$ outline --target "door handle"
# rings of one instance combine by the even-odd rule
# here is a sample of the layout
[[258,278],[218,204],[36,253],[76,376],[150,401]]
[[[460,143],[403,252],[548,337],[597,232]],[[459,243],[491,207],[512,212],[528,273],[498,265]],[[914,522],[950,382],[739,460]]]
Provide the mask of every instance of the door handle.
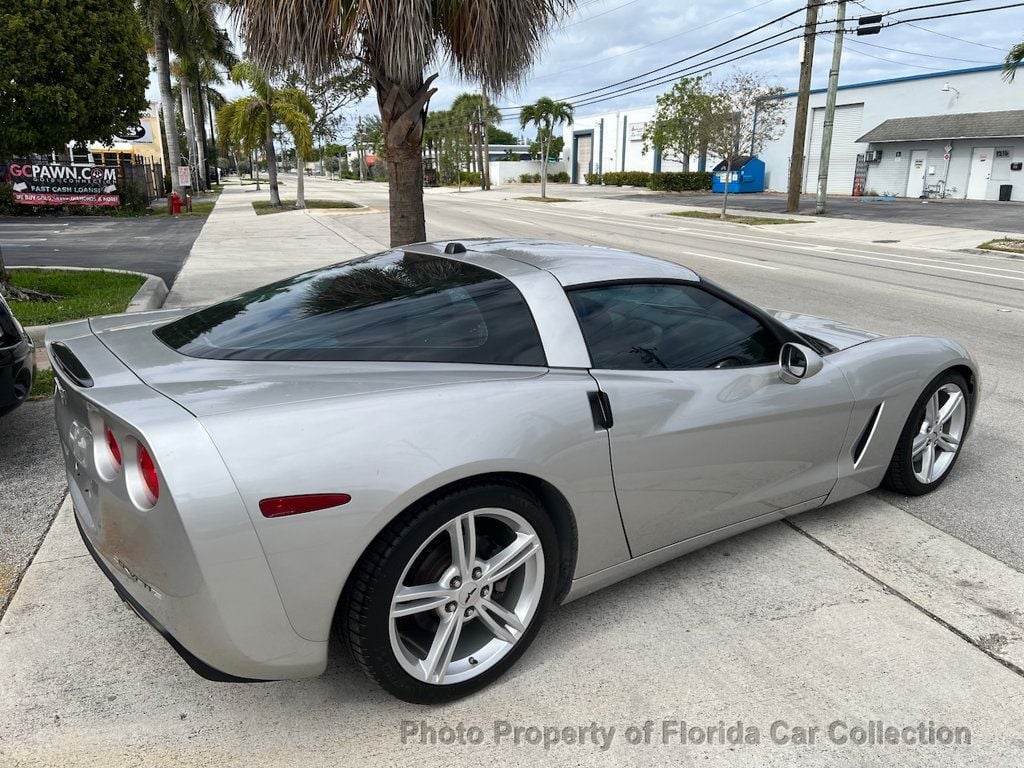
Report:
[[607,394],[601,390],[596,392],[589,392],[588,396],[595,428],[602,429],[610,429],[613,425],[613,419],[610,401]]

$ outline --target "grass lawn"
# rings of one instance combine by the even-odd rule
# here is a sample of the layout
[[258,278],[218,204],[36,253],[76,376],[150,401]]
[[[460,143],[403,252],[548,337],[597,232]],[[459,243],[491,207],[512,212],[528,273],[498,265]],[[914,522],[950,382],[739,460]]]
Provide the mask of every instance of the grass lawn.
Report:
[[56,301],[9,302],[14,314],[24,326],[45,325],[99,315],[122,313],[146,279],[139,275],[88,270],[15,270],[11,272],[13,285],[62,297]]
[[1009,238],[1001,238],[988,241],[979,245],[978,248],[989,250],[1016,253],[1024,253],[1024,240]]
[[[726,214],[726,222],[756,225],[799,224],[803,224],[812,223],[788,218],[763,217]],[[716,212],[700,211],[682,211],[680,212],[673,212],[668,215],[681,217],[714,220],[721,220],[720,213]]]
[[516,199],[533,202],[548,203],[574,202],[575,201],[567,198],[553,197],[527,196],[517,197]]
[[[182,208],[181,216],[206,216],[211,213],[216,203],[216,200],[193,201],[193,209],[191,213],[187,212]],[[166,202],[160,201],[154,205],[151,215],[161,216],[165,216],[169,215]]]
[[[344,209],[361,208],[362,206],[358,204],[346,201],[313,199],[305,201],[306,209]],[[256,213],[259,215],[271,214],[297,210],[294,208],[295,200],[282,200],[282,207],[271,207],[269,201],[262,200],[260,201],[252,201],[252,205]]]
[[52,369],[38,369],[36,374],[31,391],[29,395],[29,400],[36,400],[45,399],[51,397],[54,391],[54,375]]

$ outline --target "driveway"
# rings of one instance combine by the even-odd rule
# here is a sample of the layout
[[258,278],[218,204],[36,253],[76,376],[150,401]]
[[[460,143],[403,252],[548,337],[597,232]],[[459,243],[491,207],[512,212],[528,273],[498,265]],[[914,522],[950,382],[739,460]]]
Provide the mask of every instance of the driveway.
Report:
[[[827,216],[835,218],[963,228],[1007,232],[1020,232],[1024,227],[1024,203],[938,199],[927,200],[911,199],[899,199],[892,201],[875,201],[847,196],[827,198]],[[673,202],[700,207],[721,208],[722,195],[679,195],[636,192],[622,189],[619,194],[611,193],[612,198],[632,201],[658,203]],[[786,214],[786,196],[778,193],[730,195],[729,206],[739,209],[775,215]],[[801,198],[800,214],[814,215],[814,197],[806,195]]]
[[141,218],[77,217],[0,218],[0,247],[9,266],[65,266],[122,269],[158,275],[170,288],[205,222],[205,217],[150,217]]

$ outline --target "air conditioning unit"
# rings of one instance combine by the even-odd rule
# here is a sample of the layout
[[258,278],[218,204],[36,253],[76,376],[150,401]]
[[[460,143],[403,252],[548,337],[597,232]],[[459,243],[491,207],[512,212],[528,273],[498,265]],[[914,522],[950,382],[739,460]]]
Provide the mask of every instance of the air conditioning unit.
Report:
[[865,153],[865,162],[879,162],[882,157],[882,150],[870,150]]

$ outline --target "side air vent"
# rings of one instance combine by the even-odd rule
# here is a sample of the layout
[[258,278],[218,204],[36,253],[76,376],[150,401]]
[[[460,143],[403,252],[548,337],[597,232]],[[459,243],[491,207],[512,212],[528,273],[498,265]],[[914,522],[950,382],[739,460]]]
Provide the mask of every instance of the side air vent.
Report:
[[77,385],[88,388],[93,386],[93,380],[82,363],[66,345],[59,341],[51,345],[51,360],[57,363],[62,371]]
[[444,252],[446,254],[457,254],[466,253],[466,247],[462,243],[458,242],[449,242],[446,246]]
[[873,410],[862,431],[852,449],[852,457],[855,469],[858,466],[874,434],[884,407],[884,402],[877,405]]

